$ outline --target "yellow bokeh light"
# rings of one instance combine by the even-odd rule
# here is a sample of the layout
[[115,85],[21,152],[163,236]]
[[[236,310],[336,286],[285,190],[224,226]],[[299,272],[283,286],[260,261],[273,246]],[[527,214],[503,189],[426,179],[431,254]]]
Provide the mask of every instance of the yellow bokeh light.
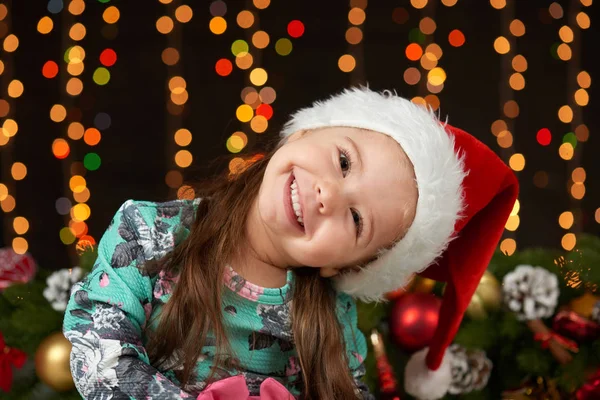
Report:
[[257,31],[253,34],[252,38],[252,42],[255,47],[259,49],[263,49],[267,47],[270,41],[269,35],[264,31]]
[[593,1],[594,0],[580,0],[580,2],[584,7],[588,7],[592,5]]
[[15,136],[19,129],[18,124],[15,120],[11,119],[7,119],[3,122],[2,129],[2,134],[7,137],[11,137]]
[[113,6],[108,6],[103,13],[103,20],[108,24],[113,24],[117,22],[119,20],[120,16],[120,12],[117,7]]
[[364,10],[358,7],[354,7],[349,11],[348,15],[348,19],[352,25],[359,25],[363,24],[366,18],[366,14]]
[[190,166],[193,160],[193,157],[190,151],[186,150],[179,150],[175,155],[175,161],[176,165],[182,168],[186,168]]
[[218,35],[222,34],[226,31],[227,27],[227,23],[225,19],[221,17],[217,16],[212,18],[209,23],[209,28],[212,33],[216,35]]
[[573,182],[578,183],[584,183],[586,179],[586,174],[585,169],[581,167],[578,167],[573,170],[571,175]]
[[250,105],[245,104],[239,106],[236,111],[236,116],[240,122],[247,122],[251,120],[252,119],[254,115],[254,111]]
[[240,69],[244,70],[248,69],[252,66],[253,62],[253,57],[250,53],[244,52],[240,52],[236,57],[236,61],[235,59],[236,64]]
[[522,74],[517,72],[510,75],[509,82],[511,88],[516,91],[524,89],[525,85],[525,80]]
[[261,133],[265,132],[268,126],[268,122],[266,118],[262,115],[258,115],[254,117],[251,119],[250,124],[252,130],[257,133]]
[[571,187],[571,195],[574,199],[581,200],[585,195],[586,189],[584,184],[582,183],[574,183]]
[[54,26],[53,22],[51,18],[47,16],[43,16],[39,21],[37,25],[37,30],[42,34],[47,34],[51,32]]
[[528,66],[526,58],[522,55],[519,54],[514,57],[513,56],[512,65],[513,69],[518,72],[522,72],[526,71]]
[[11,168],[11,174],[14,180],[17,181],[23,180],[27,175],[27,167],[21,162],[14,162]]
[[558,3],[557,2],[553,2],[548,8],[548,10],[553,19],[559,19],[563,17],[564,13],[562,6]]
[[509,52],[510,50],[510,43],[505,37],[501,36],[497,38],[496,38],[494,42],[494,48],[497,53],[501,54],[505,54]]
[[72,47],[68,50],[67,57],[67,59],[69,63],[77,63],[81,62],[85,59],[86,55],[86,53],[83,47],[77,45]]
[[510,215],[505,225],[505,229],[511,231],[516,231],[518,228],[520,224],[520,217],[517,215]]
[[66,91],[69,95],[74,96],[81,94],[83,90],[83,83],[79,78],[73,77],[71,78],[70,78],[66,85]]
[[266,71],[262,68],[254,68],[250,73],[249,78],[252,84],[256,86],[260,86],[264,85],[267,81],[268,79],[268,75]]
[[411,4],[414,8],[418,9],[422,9],[423,8],[427,5],[428,1],[429,0],[411,0]]
[[584,12],[581,12],[577,14],[576,19],[577,23],[581,29],[587,29],[589,28],[591,24],[589,16]]
[[574,34],[571,28],[570,27],[565,25],[566,26],[562,26],[559,30],[559,35],[560,39],[566,43],[568,43],[572,42],[574,38]]
[[429,17],[425,17],[420,21],[419,25],[419,29],[420,29],[422,33],[429,35],[434,33],[437,27],[436,23],[433,19]]
[[236,20],[239,26],[242,28],[246,29],[251,27],[254,23],[255,19],[254,14],[250,11],[248,10],[244,10],[239,13],[238,14]]
[[173,76],[169,81],[168,86],[171,92],[175,93],[176,94],[181,94],[186,89],[187,85],[187,84],[184,78],[180,76]]
[[86,181],[84,177],[80,175],[75,175],[70,178],[69,182],[69,186],[71,190],[75,193],[79,193],[83,191],[86,187],[87,185]]
[[507,238],[502,241],[500,245],[500,249],[502,253],[508,256],[511,256],[516,250],[516,242],[515,240],[511,238]]
[[191,143],[192,139],[192,133],[187,129],[183,128],[177,130],[174,135],[174,139],[177,145],[183,147],[187,146]]
[[81,40],[85,37],[86,33],[86,29],[84,25],[80,23],[75,23],[71,28],[69,31],[69,36],[72,40],[76,41],[80,41]]
[[67,66],[67,71],[70,75],[74,76],[78,76],[82,74],[84,70],[84,63],[80,61],[75,61],[77,62],[70,62]]
[[438,44],[434,43],[432,43],[427,46],[425,50],[425,53],[429,53],[434,55],[436,58],[438,60],[442,58],[443,52],[441,48]]
[[74,139],[72,140],[77,140],[81,139],[84,135],[85,129],[83,125],[81,123],[77,122],[73,122],[71,123],[70,123],[67,131],[69,138]]
[[6,52],[13,52],[18,48],[19,44],[19,40],[16,35],[12,34],[10,34],[5,38],[3,43],[3,47]]
[[19,216],[14,218],[13,223],[13,228],[16,234],[21,235],[25,234],[28,231],[29,227],[29,222],[26,218]]
[[226,143],[227,150],[234,154],[239,152],[245,147],[247,143],[247,139],[245,134],[242,132],[237,132],[228,138],[228,139]]
[[14,197],[10,194],[6,196],[6,197],[0,204],[0,206],[5,213],[8,213],[13,211],[16,205],[16,201]]
[[9,96],[13,98],[17,98],[21,96],[22,95],[24,91],[24,87],[22,82],[16,79],[13,79],[9,84],[7,90]]
[[85,4],[84,0],[73,0],[69,3],[68,10],[72,15],[80,15],[84,12],[85,8]]
[[363,34],[361,28],[354,26],[347,29],[345,36],[346,41],[351,44],[355,45],[360,43],[361,42],[363,38]]
[[186,185],[182,185],[177,191],[177,198],[180,199],[192,200],[195,199],[196,195],[195,196],[195,191],[192,186]]
[[448,7],[450,7],[454,6],[457,2],[459,0],[442,0],[442,4]]
[[563,248],[564,249],[568,251],[572,250],[575,247],[576,243],[576,238],[574,234],[572,233],[567,233],[562,237],[561,244]]
[[0,183],[0,201],[4,201],[7,197],[9,194],[7,186],[4,184]]
[[589,97],[588,93],[585,89],[581,88],[576,91],[574,95],[574,98],[576,102],[579,106],[586,106],[589,102]]
[[345,72],[349,72],[353,71],[356,66],[356,62],[355,58],[351,55],[350,54],[346,54],[341,56],[338,60],[338,66],[341,71]]
[[15,237],[12,241],[12,247],[13,251],[17,254],[24,254],[27,252],[28,248],[28,243],[26,239],[22,237]]
[[166,16],[163,16],[158,19],[156,23],[156,27],[157,31],[163,34],[167,34],[171,32],[174,26],[174,22],[173,21],[170,17]]
[[566,105],[564,105],[559,109],[558,113],[558,117],[561,122],[565,123],[569,123],[572,121],[573,117],[573,111],[570,106]]
[[493,8],[497,9],[501,9],[505,7],[506,5],[506,0],[490,0],[490,3]]
[[524,169],[525,165],[525,159],[523,155],[524,154],[516,153],[510,157],[509,162],[509,166],[515,171],[521,171]]
[[182,23],[186,23],[190,21],[191,20],[193,16],[193,12],[191,7],[187,5],[182,5],[177,8],[175,12],[175,16],[178,21]]
[[513,142],[513,137],[512,133],[507,130],[504,130],[499,133],[497,137],[497,141],[498,145],[502,148],[508,148],[512,146]]
[[517,199],[514,204],[513,207],[512,212],[511,210],[510,216],[518,215],[518,214],[520,210],[520,201]]
[[438,86],[444,83],[446,79],[446,73],[441,67],[437,67],[432,69],[432,70],[428,72],[428,82],[435,86]]
[[588,72],[586,71],[581,71],[577,76],[577,81],[580,87],[585,88],[589,88],[591,84],[591,78]]
[[598,208],[595,212],[595,221],[600,224],[600,208]]
[[253,0],[253,2],[254,6],[258,9],[263,9],[267,8],[270,4],[270,0]]
[[64,106],[60,104],[57,104],[53,105],[50,111],[50,119],[55,122],[61,122],[66,118],[67,112]]
[[494,136],[498,136],[501,132],[507,130],[507,125],[505,121],[501,119],[498,119],[493,122],[491,126],[491,131]]
[[83,203],[80,203],[71,208],[71,218],[77,222],[82,222],[90,218],[91,213],[91,209],[90,208],[87,204]]
[[82,191],[77,193],[73,193],[73,198],[76,202],[80,203],[84,203],[88,201],[91,195],[90,191],[86,186]]
[[589,138],[589,131],[588,127],[584,124],[580,124],[575,128],[575,132],[577,140],[580,142],[586,142]]
[[559,148],[559,156],[564,160],[571,160],[574,154],[574,149],[572,145],[573,144],[566,142],[568,143],[563,143]]
[[574,217],[572,212],[567,211],[562,213],[561,213],[558,219],[559,225],[564,229],[570,229],[572,226],[574,222]]
[[510,24],[509,29],[512,35],[518,37],[522,36],[526,33],[526,29],[524,23],[518,19],[514,19]]
[[560,59],[564,61],[570,60],[572,56],[572,51],[570,47],[570,46],[565,43],[563,43],[558,46],[557,50],[557,54]]
[[[426,70],[431,70],[437,66],[438,62],[437,57],[432,53],[427,52],[425,53],[424,53],[420,60],[420,63],[422,67]],[[429,82],[433,84],[431,81]],[[436,85],[434,86],[438,86],[440,85]]]
[[182,105],[186,103],[189,97],[189,93],[185,90],[184,90],[179,93],[171,92],[170,97],[172,102],[177,105]]

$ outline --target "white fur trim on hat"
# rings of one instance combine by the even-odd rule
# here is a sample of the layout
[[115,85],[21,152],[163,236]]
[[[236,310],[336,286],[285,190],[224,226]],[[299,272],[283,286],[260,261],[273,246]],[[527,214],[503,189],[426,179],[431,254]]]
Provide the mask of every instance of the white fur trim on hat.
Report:
[[359,272],[344,274],[334,280],[338,289],[364,301],[377,301],[383,299],[384,294],[404,286],[413,273],[422,271],[434,262],[448,246],[457,220],[463,207],[461,184],[465,175],[462,159],[454,150],[454,140],[430,109],[415,104],[389,91],[381,93],[363,87],[348,89],[323,101],[316,101],[312,106],[296,111],[283,129],[281,135],[283,139],[297,131],[337,126],[361,128],[383,133],[395,139],[401,146],[413,165],[417,183],[418,195],[415,218],[404,237],[392,249],[380,251],[377,258]]
[[429,347],[427,347],[412,355],[405,368],[404,386],[407,393],[421,400],[435,400],[443,397],[448,391],[452,382],[452,354],[447,350],[444,356],[442,363],[438,369],[434,371],[429,369],[426,364],[426,358]]

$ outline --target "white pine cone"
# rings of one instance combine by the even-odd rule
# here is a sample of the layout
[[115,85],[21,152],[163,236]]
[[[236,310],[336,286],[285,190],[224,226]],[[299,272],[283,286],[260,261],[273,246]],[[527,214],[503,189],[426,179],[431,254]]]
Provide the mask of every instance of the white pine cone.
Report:
[[452,381],[448,393],[455,395],[467,393],[476,390],[481,390],[486,386],[490,376],[492,368],[492,362],[486,356],[484,351],[478,350],[467,350],[463,347],[454,343],[449,349],[452,353]]
[[552,316],[556,307],[559,294],[558,281],[556,275],[541,267],[534,267],[530,265],[519,265],[510,273],[505,276],[503,280],[503,286],[504,302],[510,310],[514,312],[519,320],[533,320]]
[[82,275],[82,270],[78,266],[71,269],[62,269],[53,273],[46,279],[47,285],[43,292],[44,297],[49,301],[53,309],[57,311],[63,311],[66,309],[71,287],[78,281],[79,281]]

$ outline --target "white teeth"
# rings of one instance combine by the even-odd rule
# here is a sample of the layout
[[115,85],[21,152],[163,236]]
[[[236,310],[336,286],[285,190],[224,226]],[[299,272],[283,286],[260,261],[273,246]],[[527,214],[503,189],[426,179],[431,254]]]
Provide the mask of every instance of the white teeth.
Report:
[[299,203],[300,198],[299,197],[297,189],[297,183],[295,178],[290,186],[291,190],[291,200],[293,209],[295,214],[296,214],[298,222],[303,226],[303,217],[301,207]]

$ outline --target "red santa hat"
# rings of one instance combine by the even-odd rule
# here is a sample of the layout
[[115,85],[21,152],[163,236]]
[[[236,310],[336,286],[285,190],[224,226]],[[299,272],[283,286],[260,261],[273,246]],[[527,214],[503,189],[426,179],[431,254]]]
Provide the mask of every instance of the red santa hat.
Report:
[[412,163],[415,173],[418,195],[415,217],[405,236],[390,249],[381,251],[374,260],[358,273],[342,275],[334,280],[338,289],[364,301],[380,301],[386,293],[404,286],[415,273],[447,283],[442,302],[437,328],[430,346],[414,354],[406,366],[405,387],[408,393],[421,399],[438,399],[446,393],[451,381],[450,356],[446,351],[458,329],[464,313],[497,246],[518,194],[518,183],[515,175],[493,151],[468,133],[441,122],[432,111],[387,91],[380,93],[362,87],[349,89],[294,113],[282,131],[283,139],[296,131],[337,126],[361,128],[386,134],[398,142]]

